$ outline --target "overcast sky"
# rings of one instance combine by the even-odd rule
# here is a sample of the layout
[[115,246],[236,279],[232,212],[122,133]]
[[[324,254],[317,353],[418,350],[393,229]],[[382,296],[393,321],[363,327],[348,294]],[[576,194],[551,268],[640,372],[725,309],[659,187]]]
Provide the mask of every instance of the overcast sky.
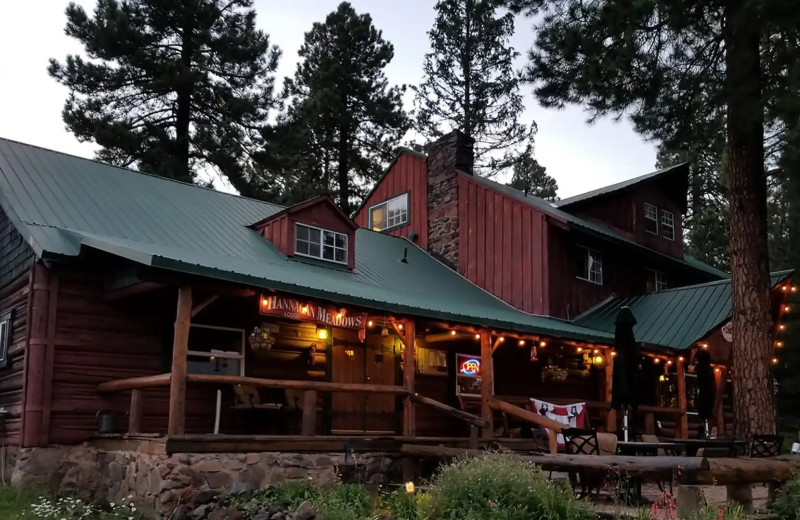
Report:
[[[76,41],[64,35],[66,0],[3,0],[0,5],[0,136],[86,157],[92,157],[95,147],[90,143],[79,143],[74,136],[65,130],[60,113],[68,91],[48,76],[46,69],[49,57],[62,59],[69,53],[78,53],[82,50]],[[563,198],[653,171],[655,162],[655,147],[640,138],[626,121],[616,122],[609,118],[591,125],[586,124],[586,115],[579,106],[562,110],[546,110],[537,105],[530,87],[524,87],[527,121],[535,120],[538,125],[535,148],[536,158],[559,183],[559,196]],[[370,13],[375,24],[395,47],[395,57],[385,71],[394,84],[416,84],[420,82],[423,58],[428,49],[427,32],[434,19],[433,0],[351,0],[357,11]],[[283,51],[278,73],[279,78],[293,74],[304,33],[338,6],[339,0],[255,0],[259,25]],[[532,20],[519,18],[513,44],[523,54],[518,65],[523,66],[525,53],[533,41]],[[79,0],[90,11],[94,9],[95,0]]]

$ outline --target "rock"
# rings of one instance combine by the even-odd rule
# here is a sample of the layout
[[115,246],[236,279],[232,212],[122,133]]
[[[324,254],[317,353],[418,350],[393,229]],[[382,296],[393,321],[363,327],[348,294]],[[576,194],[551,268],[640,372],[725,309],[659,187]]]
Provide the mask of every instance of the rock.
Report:
[[209,458],[209,459],[202,460],[197,463],[193,465],[193,469],[197,472],[210,473],[219,472],[223,471],[223,467],[218,459],[213,459]]
[[316,520],[317,513],[315,509],[310,502],[307,501],[302,503],[294,514],[294,520]]
[[263,512],[262,512],[253,516],[251,520],[270,520],[271,516],[270,514]]
[[194,494],[190,501],[190,504],[195,505],[206,504],[210,502],[216,498],[219,494],[218,490],[209,489],[200,491]]
[[211,508],[213,504],[204,504],[197,507],[190,511],[187,515],[188,518],[200,520],[205,519],[208,512]]
[[286,516],[284,512],[277,512],[268,519],[271,520],[285,520],[286,518]]

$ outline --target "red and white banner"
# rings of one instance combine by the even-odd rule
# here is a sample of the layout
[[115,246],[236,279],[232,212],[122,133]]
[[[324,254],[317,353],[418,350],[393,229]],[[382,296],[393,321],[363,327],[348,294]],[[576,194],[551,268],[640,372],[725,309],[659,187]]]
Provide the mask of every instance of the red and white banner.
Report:
[[[584,428],[586,411],[586,406],[584,402],[565,405],[558,405],[531,398],[531,405],[533,410],[543,416],[572,428]],[[565,448],[565,441],[562,434],[558,434],[557,440],[559,449]],[[550,435],[549,429],[543,428],[546,434]]]

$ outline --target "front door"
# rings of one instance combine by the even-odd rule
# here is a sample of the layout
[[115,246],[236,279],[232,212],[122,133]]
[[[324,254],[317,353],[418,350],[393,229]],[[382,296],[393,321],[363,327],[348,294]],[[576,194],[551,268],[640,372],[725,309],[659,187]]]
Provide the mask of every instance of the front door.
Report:
[[[334,339],[331,373],[332,382],[386,385],[395,385],[395,370],[393,338],[377,336],[368,338],[367,343]],[[395,397],[390,394],[358,393],[333,393],[331,401],[332,413],[331,421],[333,433],[393,433],[395,429],[396,412]]]

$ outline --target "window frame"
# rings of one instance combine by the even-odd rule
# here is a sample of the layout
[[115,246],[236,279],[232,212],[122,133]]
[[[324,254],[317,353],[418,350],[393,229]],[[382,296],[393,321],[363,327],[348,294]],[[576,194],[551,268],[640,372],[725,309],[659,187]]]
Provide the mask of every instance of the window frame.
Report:
[[[322,228],[299,222],[294,222],[294,246],[293,250],[295,255],[322,261],[335,263],[341,265],[348,265],[349,257],[349,234],[338,232],[333,230]],[[297,247],[298,239],[297,231],[299,226],[320,231],[320,236],[319,242],[320,254],[321,255],[317,256],[310,254],[299,252]],[[334,252],[333,259],[324,258],[324,250],[326,246],[324,242],[324,234],[326,232],[334,234],[334,244],[330,246]],[[337,235],[344,237],[344,247],[335,246],[335,239]],[[344,253],[344,261],[336,260],[336,250],[342,250]],[[313,243],[311,240],[304,240],[304,242]]]
[[[576,275],[576,279],[600,286],[604,286],[603,256],[599,251],[586,246],[578,245],[577,248],[581,253],[585,264],[585,268],[587,275],[586,277],[581,276],[581,274]],[[588,262],[594,253],[596,258],[593,261],[599,265],[599,281],[592,279],[592,266],[590,266]]]
[[[643,205],[644,209],[645,231],[648,233],[655,235],[659,235],[659,208],[655,205],[644,201]],[[652,221],[655,225],[655,231],[648,229],[647,221]],[[654,217],[652,218],[648,216],[648,209],[652,208],[654,213]]]
[[[667,239],[673,241],[675,240],[675,221],[673,212],[662,208],[661,211],[661,222],[662,236]],[[669,214],[670,223],[665,225],[664,219]],[[671,231],[670,236],[668,236],[663,232],[668,227]]]
[[[404,227],[410,225],[411,202],[410,195],[410,191],[405,191],[405,192],[389,198],[368,207],[368,229],[383,233]],[[388,224],[388,206],[392,201],[405,197],[405,218],[404,222],[390,226]],[[372,214],[374,209],[378,208],[381,206],[387,206],[386,212],[385,210],[387,227],[380,230],[375,230],[373,226],[373,219]]]
[[647,270],[648,274],[653,282],[654,290],[649,292],[657,292],[669,289],[667,276],[665,272],[655,269],[648,268]]
[[239,353],[235,355],[228,352],[220,352],[191,350],[187,350],[187,366],[190,357],[201,357],[208,358],[210,362],[212,358],[238,360],[240,365],[239,376],[245,376],[246,372],[245,366],[246,362],[246,330],[241,328],[228,327],[195,323],[191,323],[189,328],[207,329],[233,332],[237,332],[241,334],[241,345]]
[[0,315],[0,368],[5,368],[9,365],[8,354],[12,337],[11,331],[12,327],[12,311],[8,310]]

